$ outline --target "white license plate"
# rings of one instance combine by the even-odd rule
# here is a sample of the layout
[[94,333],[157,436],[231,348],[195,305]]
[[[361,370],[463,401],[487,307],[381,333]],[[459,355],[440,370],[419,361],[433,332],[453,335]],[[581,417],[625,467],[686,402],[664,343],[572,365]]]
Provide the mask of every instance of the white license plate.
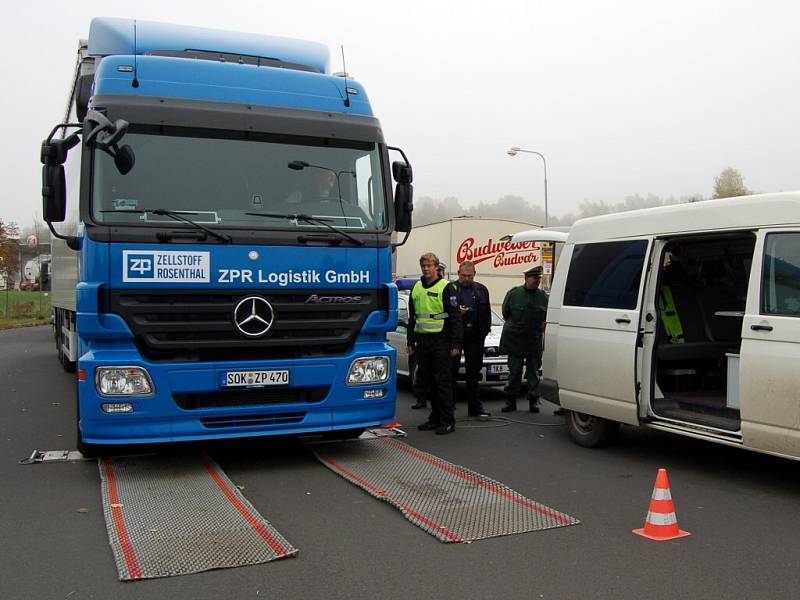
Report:
[[223,381],[223,387],[244,387],[265,386],[288,385],[289,381],[289,370],[261,370],[259,371],[240,371],[226,372]]
[[505,374],[509,372],[509,369],[507,365],[489,365],[489,373],[494,374]]

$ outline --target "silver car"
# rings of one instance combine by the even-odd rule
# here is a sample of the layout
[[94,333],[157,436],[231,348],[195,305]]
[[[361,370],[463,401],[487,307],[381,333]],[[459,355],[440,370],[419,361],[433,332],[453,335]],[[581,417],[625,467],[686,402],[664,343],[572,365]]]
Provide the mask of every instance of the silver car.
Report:
[[[480,373],[479,385],[486,386],[503,386],[508,378],[508,369],[507,356],[499,354],[499,345],[502,328],[504,322],[501,316],[492,311],[492,328],[485,340],[483,366]],[[388,342],[397,350],[397,375],[407,377],[411,381],[415,381],[417,376],[415,360],[410,360],[407,351],[406,337],[408,322],[408,313],[409,291],[401,290],[398,294],[398,326],[396,330],[388,334]],[[458,379],[461,383],[465,380],[464,359],[462,355]]]

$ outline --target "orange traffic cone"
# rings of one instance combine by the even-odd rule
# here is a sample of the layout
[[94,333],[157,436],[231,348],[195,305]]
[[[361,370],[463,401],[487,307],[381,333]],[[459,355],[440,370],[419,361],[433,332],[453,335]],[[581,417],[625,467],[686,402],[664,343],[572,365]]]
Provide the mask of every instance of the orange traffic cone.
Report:
[[633,529],[634,533],[653,540],[662,541],[670,540],[687,536],[692,534],[680,529],[677,520],[673,501],[671,495],[666,469],[660,467],[658,471],[644,527],[640,529]]

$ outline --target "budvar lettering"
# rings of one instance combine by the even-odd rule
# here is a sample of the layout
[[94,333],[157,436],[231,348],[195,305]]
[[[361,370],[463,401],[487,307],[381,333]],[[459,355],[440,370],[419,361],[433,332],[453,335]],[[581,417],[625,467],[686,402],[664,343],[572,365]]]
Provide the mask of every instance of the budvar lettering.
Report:
[[[469,260],[476,264],[492,259],[499,255],[503,256],[500,265],[495,261],[495,266],[504,266],[536,261],[536,255],[531,252],[540,249],[536,241],[511,242],[507,241],[495,241],[490,237],[485,245],[477,246],[474,236],[463,239],[456,252],[456,259],[458,263]],[[512,262],[502,262],[510,260],[509,256],[514,254],[526,255],[534,258]]]

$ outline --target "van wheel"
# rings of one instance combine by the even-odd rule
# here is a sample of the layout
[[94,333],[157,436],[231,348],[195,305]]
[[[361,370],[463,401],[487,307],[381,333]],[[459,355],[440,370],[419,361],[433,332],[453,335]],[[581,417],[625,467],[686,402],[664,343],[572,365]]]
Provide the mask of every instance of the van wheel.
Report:
[[596,447],[608,442],[614,437],[617,432],[619,427],[619,423],[602,418],[574,411],[568,411],[566,421],[569,434],[573,441],[577,444],[584,447]]

